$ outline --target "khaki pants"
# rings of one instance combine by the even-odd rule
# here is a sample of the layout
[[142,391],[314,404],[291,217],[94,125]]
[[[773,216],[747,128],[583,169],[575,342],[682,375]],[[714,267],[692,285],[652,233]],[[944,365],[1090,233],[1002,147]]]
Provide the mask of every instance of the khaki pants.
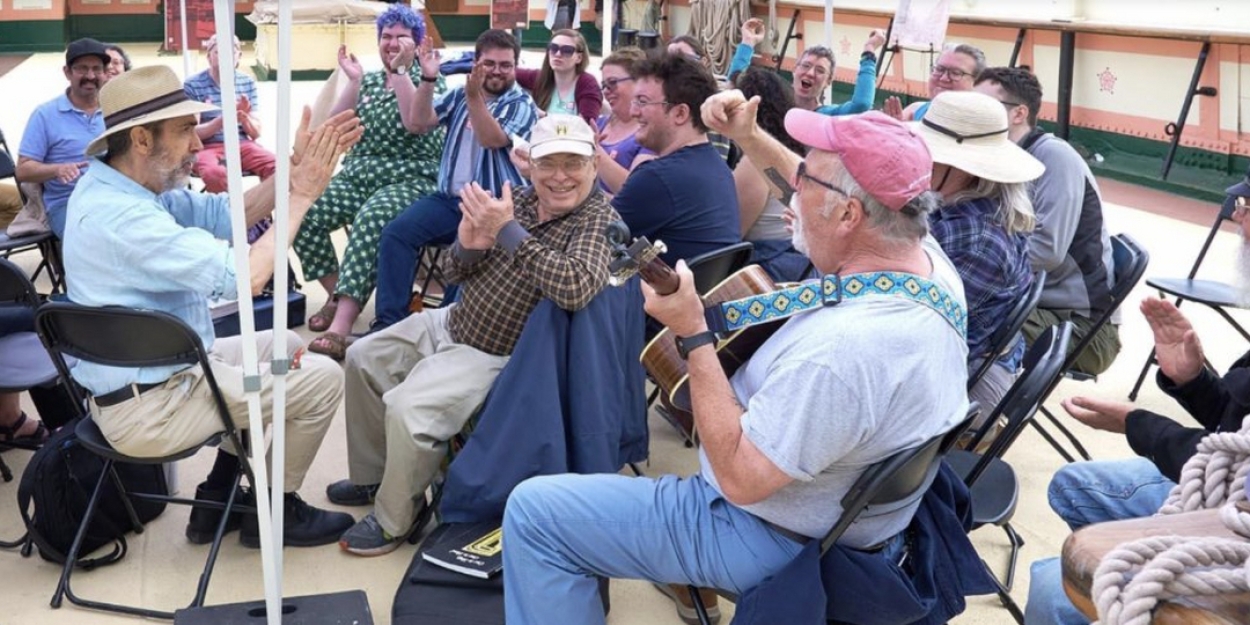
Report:
[[344,369],[350,480],[357,485],[380,484],[375,501],[375,515],[384,530],[394,536],[406,535],[416,517],[415,497],[422,496],[446,457],[448,442],[480,407],[508,357],[495,356],[453,341],[447,328],[448,308],[443,308],[412,315],[386,329],[357,341],[347,350]]
[[[171,454],[202,442],[223,429],[211,391],[200,367],[196,366],[175,374],[161,387],[151,389],[134,399],[102,409],[92,402],[92,413],[105,437],[120,453],[138,457],[157,457]],[[335,362],[321,355],[304,352],[298,368],[287,373],[285,492],[294,492],[299,489],[342,399],[342,372]],[[240,337],[217,339],[209,355],[209,363],[235,425],[240,428],[248,428],[247,400],[243,390],[242,341]],[[270,370],[273,348],[272,330],[256,334],[261,384],[260,398],[265,424],[270,423],[273,395],[273,377]],[[304,345],[296,333],[287,331],[288,354]],[[223,450],[234,453],[224,442]]]
[[[1078,371],[1091,375],[1101,374],[1110,367],[1121,349],[1121,344],[1117,325],[1107,321],[1075,362],[1073,368]],[[1094,320],[1074,314],[1072,310],[1044,309],[1034,309],[1028,318],[1022,330],[1030,346],[1047,328],[1067,320],[1072,321],[1074,326],[1068,349],[1070,355],[1075,346],[1082,341],[1094,324]]]
[[0,184],[0,233],[2,233],[14,219],[22,207],[22,203],[20,194],[16,185],[9,183]]

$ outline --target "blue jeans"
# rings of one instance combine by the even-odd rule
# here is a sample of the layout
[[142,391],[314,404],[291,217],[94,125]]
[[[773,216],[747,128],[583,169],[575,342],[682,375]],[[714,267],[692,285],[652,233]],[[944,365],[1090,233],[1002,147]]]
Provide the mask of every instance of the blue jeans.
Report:
[[740,594],[791,562],[803,546],[775,531],[757,517],[729,503],[699,476],[682,479],[669,475],[654,479],[601,474],[544,476],[528,479],[514,490],[507,503],[503,532],[508,543],[504,552],[506,621],[510,625],[528,625],[558,621],[582,625],[603,624],[605,620],[595,575],[720,588]]
[[[1049,500],[1051,507],[1073,530],[1094,523],[1145,517],[1154,514],[1164,502],[1175,483],[1161,474],[1153,463],[1142,458],[1127,460],[1083,462],[1066,465],[1057,472],[1049,485]],[[1025,612],[1025,625],[1086,624],[1090,621],[1071,604],[1063,589],[1060,558],[1049,558],[1032,563],[1029,596]]]
[[420,253],[426,245],[448,245],[454,241],[461,215],[458,197],[439,192],[417,201],[407,208],[383,229],[378,250],[378,269],[375,306],[375,327],[386,327],[407,317]]

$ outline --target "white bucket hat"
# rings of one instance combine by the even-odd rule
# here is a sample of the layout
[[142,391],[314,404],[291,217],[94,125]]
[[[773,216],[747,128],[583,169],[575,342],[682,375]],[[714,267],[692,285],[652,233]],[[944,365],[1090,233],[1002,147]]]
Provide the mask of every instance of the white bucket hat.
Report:
[[186,95],[181,82],[170,67],[162,66],[141,67],[122,74],[106,83],[100,92],[100,105],[103,113],[106,130],[86,147],[86,156],[95,156],[107,151],[107,136],[152,122],[205,112],[218,110],[216,106],[192,100]]
[[928,146],[934,162],[951,166],[983,179],[1001,183],[1019,183],[1034,180],[1045,171],[1043,164],[1008,138],[1008,121],[1005,107],[992,97],[975,91],[948,91],[935,97],[923,118],[914,124],[916,129]]

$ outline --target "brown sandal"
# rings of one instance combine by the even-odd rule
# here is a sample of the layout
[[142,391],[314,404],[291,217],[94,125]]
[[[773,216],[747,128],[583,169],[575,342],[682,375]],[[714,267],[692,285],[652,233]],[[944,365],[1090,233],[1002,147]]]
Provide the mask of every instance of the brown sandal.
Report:
[[334,319],[337,308],[337,295],[328,300],[318,311],[308,318],[307,323],[308,328],[315,332],[324,332],[328,330]]
[[326,332],[309,342],[308,351],[325,355],[336,361],[342,361],[349,343],[346,337],[336,332]]

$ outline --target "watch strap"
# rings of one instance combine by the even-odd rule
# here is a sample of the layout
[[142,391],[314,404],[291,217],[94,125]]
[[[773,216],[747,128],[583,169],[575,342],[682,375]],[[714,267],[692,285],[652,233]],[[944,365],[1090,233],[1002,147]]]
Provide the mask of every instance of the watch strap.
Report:
[[709,330],[686,337],[676,337],[676,343],[679,355],[684,360],[688,359],[689,353],[695,349],[704,345],[713,344],[719,340],[719,333]]

